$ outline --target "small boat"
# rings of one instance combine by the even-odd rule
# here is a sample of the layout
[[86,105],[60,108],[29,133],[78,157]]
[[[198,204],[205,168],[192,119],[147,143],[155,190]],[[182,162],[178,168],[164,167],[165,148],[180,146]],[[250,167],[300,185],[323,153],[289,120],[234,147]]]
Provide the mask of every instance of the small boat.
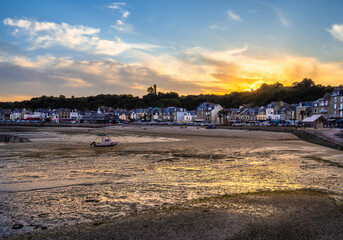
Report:
[[104,138],[100,141],[102,142],[93,142],[89,145],[93,145],[95,147],[109,147],[114,146],[118,143],[114,141],[113,141],[109,138]]

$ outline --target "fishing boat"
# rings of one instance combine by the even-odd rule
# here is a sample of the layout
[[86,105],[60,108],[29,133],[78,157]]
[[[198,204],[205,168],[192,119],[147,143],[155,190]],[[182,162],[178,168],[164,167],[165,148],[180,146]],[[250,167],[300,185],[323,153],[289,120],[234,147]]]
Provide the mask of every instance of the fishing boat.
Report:
[[109,138],[104,138],[100,141],[102,142],[93,142],[89,145],[93,145],[95,147],[111,147],[116,145],[118,143],[114,141],[113,141]]

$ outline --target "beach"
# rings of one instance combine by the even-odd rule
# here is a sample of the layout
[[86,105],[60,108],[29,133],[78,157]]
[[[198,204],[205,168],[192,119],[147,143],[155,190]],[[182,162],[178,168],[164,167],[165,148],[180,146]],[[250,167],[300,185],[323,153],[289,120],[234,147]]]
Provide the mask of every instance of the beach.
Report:
[[[193,127],[125,126],[112,126],[105,129],[71,128],[2,128],[0,132],[27,138],[30,142],[1,144],[2,159],[1,164],[0,185],[1,195],[0,213],[2,238],[37,239],[217,239],[342,239],[343,152],[303,141],[290,133],[223,129],[209,129]],[[98,149],[88,145],[104,130],[109,137],[120,142],[114,148]]]

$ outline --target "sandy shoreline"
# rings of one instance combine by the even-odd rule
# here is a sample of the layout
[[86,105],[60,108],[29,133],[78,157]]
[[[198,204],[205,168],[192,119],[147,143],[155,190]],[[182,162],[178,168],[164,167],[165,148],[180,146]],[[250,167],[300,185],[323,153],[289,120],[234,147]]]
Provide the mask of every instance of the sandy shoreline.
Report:
[[[303,141],[290,133],[237,130],[207,129],[192,127],[183,128],[177,127],[106,127],[106,133],[112,137],[124,140],[111,150],[98,150],[90,147],[87,140],[104,129],[58,128],[38,128],[37,132],[52,132],[58,134],[65,134],[80,141],[74,144],[70,142],[45,143],[43,148],[49,148],[52,153],[67,155],[76,151],[97,156],[116,154],[120,156],[128,155],[143,159],[147,165],[143,177],[136,180],[138,184],[152,184],[148,191],[161,196],[161,201],[153,207],[145,208],[133,208],[124,217],[100,217],[90,223],[74,224],[62,227],[35,230],[30,233],[17,236],[9,236],[5,239],[253,239],[343,239],[342,187],[343,173],[342,152]],[[162,182],[170,184],[170,187],[177,186],[171,193],[154,191]],[[106,202],[100,199],[89,204],[99,208],[106,206]],[[32,142],[20,146],[26,146],[31,152],[36,143]],[[1,146],[8,151],[16,149],[16,145]],[[144,140],[144,136],[152,137],[154,141]],[[41,149],[37,149],[33,153],[38,156]],[[81,198],[79,204],[84,204],[85,198]],[[102,192],[93,193],[101,197]],[[184,195],[179,200],[177,195]],[[171,141],[163,141],[165,137]],[[138,139],[135,143],[132,138]]]
[[[188,135],[225,137],[225,130],[244,132],[244,131],[261,132],[267,132],[291,133],[302,140],[305,141],[334,149],[343,150],[343,133],[341,129],[330,129],[326,128],[316,129],[312,128],[300,129],[289,127],[242,127],[218,126],[218,129],[208,131],[205,127],[185,126],[168,126],[146,125],[125,125],[121,126],[111,125],[80,125],[55,125],[51,126],[47,125],[46,126],[42,125],[42,126],[35,124],[30,124],[28,125],[0,125],[0,129],[11,129],[15,131],[22,130],[37,129],[49,129],[59,131],[58,129],[87,129],[92,132],[101,132],[103,131],[98,129],[113,129],[142,134],[146,134],[148,132],[152,135],[161,135],[162,132],[168,136],[177,135]],[[215,132],[220,132],[220,134],[215,134]]]

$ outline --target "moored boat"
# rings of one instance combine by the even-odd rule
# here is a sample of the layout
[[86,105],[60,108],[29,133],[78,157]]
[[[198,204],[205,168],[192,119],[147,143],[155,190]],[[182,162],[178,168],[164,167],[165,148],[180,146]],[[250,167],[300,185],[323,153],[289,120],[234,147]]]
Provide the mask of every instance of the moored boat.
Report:
[[93,142],[89,145],[93,145],[95,147],[109,147],[114,146],[118,143],[114,141],[113,141],[109,138],[104,138],[100,141],[102,142]]

